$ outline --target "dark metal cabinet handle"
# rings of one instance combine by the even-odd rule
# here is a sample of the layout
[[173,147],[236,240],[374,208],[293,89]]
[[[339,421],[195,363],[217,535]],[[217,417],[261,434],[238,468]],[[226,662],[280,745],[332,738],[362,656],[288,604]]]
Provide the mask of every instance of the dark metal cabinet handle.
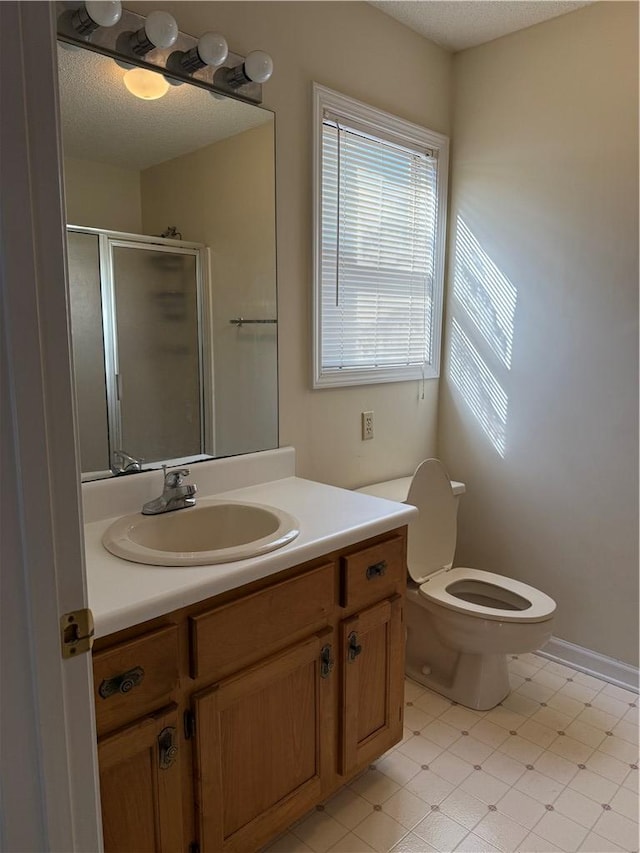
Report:
[[115,694],[126,694],[142,682],[144,675],[144,671],[142,667],[136,667],[126,672],[102,681],[99,688],[99,695],[105,699]]
[[322,648],[320,657],[321,661],[320,670],[320,674],[322,678],[327,678],[333,670],[335,662],[331,655],[332,648],[329,643]]
[[177,757],[178,751],[178,747],[176,741],[176,727],[166,727],[160,733],[158,737],[159,757],[159,763],[160,769],[165,770],[171,767],[174,763]]
[[357,634],[353,631],[348,637],[348,647],[347,651],[348,655],[348,662],[352,663],[360,655],[362,651],[362,647],[357,641]]
[[377,577],[381,577],[385,574],[387,567],[387,563],[385,559],[381,561],[372,565],[367,568],[366,573],[367,580],[371,580]]

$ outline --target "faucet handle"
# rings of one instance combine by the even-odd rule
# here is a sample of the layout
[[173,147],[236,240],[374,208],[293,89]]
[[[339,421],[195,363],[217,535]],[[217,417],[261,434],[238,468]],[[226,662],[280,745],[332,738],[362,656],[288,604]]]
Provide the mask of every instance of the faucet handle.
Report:
[[174,469],[167,471],[167,466],[163,464],[164,484],[166,488],[175,488],[181,486],[185,477],[189,476],[190,472],[190,468],[184,468]]

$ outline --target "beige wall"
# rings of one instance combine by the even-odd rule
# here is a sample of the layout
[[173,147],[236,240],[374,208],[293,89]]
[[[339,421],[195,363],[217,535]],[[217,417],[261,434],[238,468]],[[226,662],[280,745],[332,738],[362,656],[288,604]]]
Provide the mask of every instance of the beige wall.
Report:
[[70,224],[134,233],[141,233],[140,173],[136,170],[126,169],[111,165],[67,157],[64,162],[64,174],[67,221]]
[[274,142],[273,121],[265,124],[146,170],[142,174],[143,224],[146,233],[159,233],[169,222],[177,226],[184,239],[203,243],[210,248],[211,308],[214,357],[215,427],[215,456],[223,456],[278,447],[277,416],[277,326],[248,325],[241,328],[229,324],[230,318],[273,318],[276,314],[274,204]]
[[[255,48],[267,49],[275,61],[274,77],[264,86],[264,105],[276,112],[276,141],[279,345],[280,444],[296,446],[299,475],[343,486],[354,486],[411,472],[419,460],[435,451],[438,382],[429,380],[424,387],[414,382],[311,391],[311,196],[312,118],[311,85],[313,80],[445,134],[449,132],[451,56],[364,2],[222,2],[134,3],[127,6],[146,15],[153,7],[172,11],[182,30],[197,35],[210,28],[224,33],[232,49],[244,54]],[[360,413],[366,409],[375,411],[375,439],[362,443],[360,436]]]
[[[452,476],[467,482],[468,492],[461,505],[458,563],[488,568],[537,585],[556,599],[558,608],[555,636],[632,664],[637,663],[638,641],[637,375],[638,267],[638,24],[636,3],[610,3],[594,5],[456,56],[449,267],[449,336],[453,318],[463,327],[508,398],[504,459],[492,446],[454,381],[451,357],[441,390],[438,449]],[[471,324],[455,295],[455,277],[470,276],[476,278],[487,302],[489,292],[515,295],[512,358],[508,367]],[[460,216],[467,230],[455,228]]]

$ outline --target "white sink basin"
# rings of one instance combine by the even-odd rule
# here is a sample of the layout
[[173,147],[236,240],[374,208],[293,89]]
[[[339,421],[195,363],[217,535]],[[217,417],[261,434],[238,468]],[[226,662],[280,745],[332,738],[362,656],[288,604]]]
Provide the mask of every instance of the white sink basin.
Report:
[[149,516],[138,513],[120,518],[107,529],[102,540],[104,547],[113,554],[130,561],[152,565],[180,567],[184,566],[205,565],[235,561],[261,555],[286,545],[299,535],[298,521],[287,513],[271,506],[211,499],[203,499],[195,507]]

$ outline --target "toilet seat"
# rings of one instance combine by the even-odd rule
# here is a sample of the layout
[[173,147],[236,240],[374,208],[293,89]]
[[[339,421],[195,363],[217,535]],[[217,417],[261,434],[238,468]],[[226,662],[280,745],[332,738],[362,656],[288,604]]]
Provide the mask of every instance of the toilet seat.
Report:
[[[435,573],[418,586],[420,595],[434,604],[462,613],[489,620],[509,622],[542,622],[551,619],[556,609],[555,601],[544,593],[520,581],[490,572],[466,567],[457,567]],[[447,590],[456,584],[464,590],[464,581],[469,589],[475,588],[481,592],[484,588],[491,597],[511,605],[511,607],[500,608],[461,599]],[[520,609],[512,609],[518,599],[527,605]],[[486,585],[490,586],[491,590],[486,590]]]

